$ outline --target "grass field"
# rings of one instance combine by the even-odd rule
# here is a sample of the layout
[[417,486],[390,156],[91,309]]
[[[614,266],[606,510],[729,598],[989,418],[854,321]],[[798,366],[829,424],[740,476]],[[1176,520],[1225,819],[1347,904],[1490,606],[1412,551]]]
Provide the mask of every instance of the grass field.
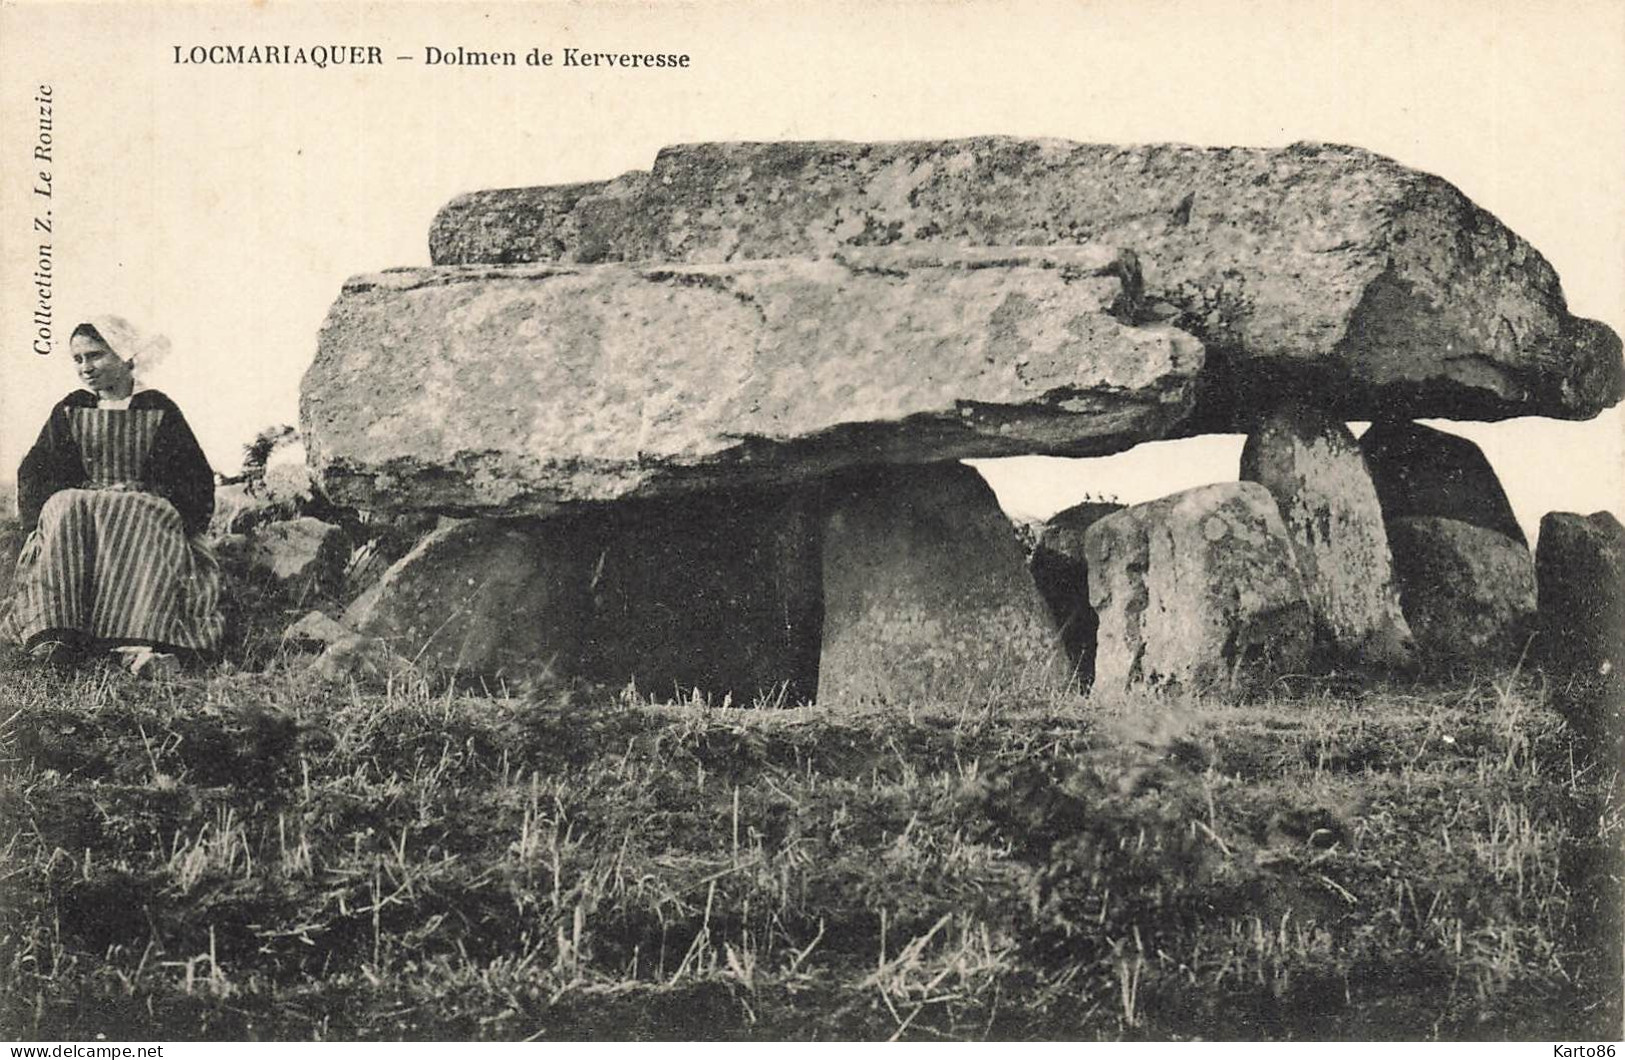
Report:
[[655,703],[600,691],[553,698],[471,694],[412,680],[376,690],[325,690],[282,659],[266,673],[205,672],[160,686],[101,669],[63,677],[1,661],[0,1030],[22,1039],[558,1039],[581,1038],[933,1039],[1432,1038],[1616,1039],[1620,1036],[1622,791],[1618,762],[1587,757],[1532,675],[1364,690],[1304,681],[1231,702],[1138,698],[939,705],[861,715]]

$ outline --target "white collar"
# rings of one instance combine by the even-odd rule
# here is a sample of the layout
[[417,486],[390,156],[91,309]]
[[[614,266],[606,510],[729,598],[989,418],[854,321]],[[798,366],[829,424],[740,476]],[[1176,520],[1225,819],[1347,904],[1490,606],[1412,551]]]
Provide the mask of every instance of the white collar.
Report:
[[139,382],[135,382],[129,395],[121,399],[111,399],[98,396],[97,403],[97,408],[102,409],[122,410],[128,409],[130,402],[134,395],[149,388]]

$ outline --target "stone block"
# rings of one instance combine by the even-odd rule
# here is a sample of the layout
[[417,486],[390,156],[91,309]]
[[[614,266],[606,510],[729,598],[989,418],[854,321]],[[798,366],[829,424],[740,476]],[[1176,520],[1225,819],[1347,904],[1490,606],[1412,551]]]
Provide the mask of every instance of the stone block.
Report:
[[1423,660],[1439,663],[1509,665],[1522,658],[1537,623],[1537,586],[1534,562],[1526,545],[1502,533],[1463,521],[1429,516],[1390,519],[1387,524],[1403,608]]
[[1319,400],[1340,420],[1439,417],[1486,420],[1529,415],[1584,419],[1619,401],[1625,389],[1618,336],[1604,324],[1570,315],[1557,274],[1534,248],[1444,180],[1360,148],[1306,142],[1283,148],[1201,147],[1177,144],[1099,144],[994,136],[938,141],[703,143],[666,147],[648,170],[594,185],[478,191],[451,201],[434,221],[429,242],[435,263],[640,261],[733,262],[759,258],[822,257],[859,247],[937,244],[961,246],[1102,243],[1133,249],[1144,265],[1148,299],[1215,352],[1189,432],[1247,430],[1255,410],[1287,396]]
[[1271,492],[1281,513],[1305,587],[1322,656],[1334,664],[1404,669],[1414,662],[1414,640],[1401,610],[1381,505],[1357,443],[1343,423],[1305,406],[1283,406],[1265,417],[1248,436],[1241,455],[1240,479],[1261,484]]
[[819,672],[819,703],[834,705],[884,704],[899,708],[928,703],[981,706],[1031,695],[1047,696],[1070,687],[1071,676],[1058,633],[1024,563],[1021,546],[992,491],[974,470],[959,463],[860,472],[828,488],[823,528],[823,638]]
[[1085,539],[1091,600],[1099,619],[1094,689],[1106,690],[1137,686],[1200,690],[1301,668],[1308,662],[1312,636],[1311,612],[1284,523],[1269,492],[1257,483],[1223,483],[1187,490],[1104,517],[1088,528]]
[[1203,354],[1197,341],[1170,326],[1138,324],[1138,273],[1132,256],[1101,247],[853,249],[838,260],[753,262],[705,266],[574,266],[407,270],[352,280],[330,312],[301,392],[303,437],[326,494],[335,503],[371,510],[434,510],[490,516],[546,515],[597,502],[811,482],[851,466],[1022,454],[1097,455],[1163,435],[1188,412]]

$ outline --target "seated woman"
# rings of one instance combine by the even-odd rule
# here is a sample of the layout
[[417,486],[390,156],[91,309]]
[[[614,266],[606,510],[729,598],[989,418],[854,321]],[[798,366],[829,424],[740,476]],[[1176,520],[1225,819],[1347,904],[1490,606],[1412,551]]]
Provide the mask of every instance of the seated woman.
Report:
[[133,672],[149,674],[178,667],[175,653],[205,653],[217,646],[224,624],[218,609],[219,567],[202,537],[214,509],[214,478],[206,459],[179,408],[163,392],[143,387],[134,375],[167,345],[162,339],[145,337],[120,317],[99,317],[76,326],[70,337],[70,352],[86,389],[74,391],[57,403],[18,472],[18,513],[28,535],[18,561],[5,633],[22,643],[36,661],[60,665],[109,649]]

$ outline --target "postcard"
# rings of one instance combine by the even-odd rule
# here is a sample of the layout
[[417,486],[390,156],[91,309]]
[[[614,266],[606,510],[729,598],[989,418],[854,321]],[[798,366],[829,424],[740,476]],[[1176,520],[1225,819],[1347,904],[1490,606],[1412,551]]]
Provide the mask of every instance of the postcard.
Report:
[[5,767],[0,1029],[19,1042],[686,1040],[1528,1040],[1593,1049],[1620,1036],[1620,794],[1617,782],[1619,522],[1625,515],[1625,8],[1613,2],[891,0],[887,2],[6,2],[0,3],[0,556],[9,615],[0,675]]

